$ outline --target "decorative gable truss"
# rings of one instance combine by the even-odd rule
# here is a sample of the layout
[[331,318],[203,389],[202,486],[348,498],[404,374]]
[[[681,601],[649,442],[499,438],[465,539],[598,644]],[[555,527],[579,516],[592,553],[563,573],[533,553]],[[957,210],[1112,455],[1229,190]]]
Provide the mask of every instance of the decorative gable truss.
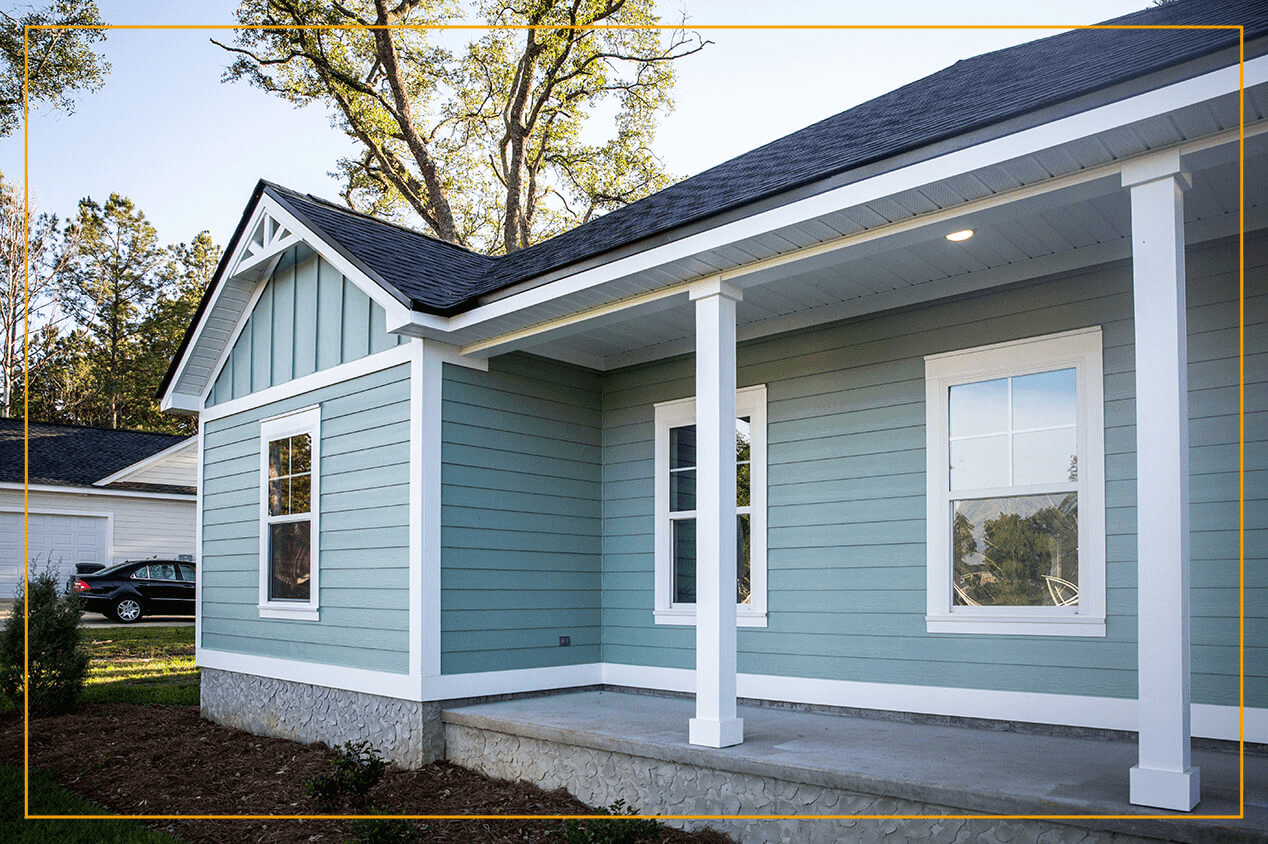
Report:
[[266,263],[269,264],[262,274],[268,277],[284,250],[301,242],[301,238],[288,229],[285,223],[280,222],[268,209],[264,209],[251,234],[241,250],[236,263],[231,271],[231,275],[236,275]]
[[202,410],[208,393],[273,272],[288,249],[301,244],[312,249],[386,312],[386,325],[408,324],[409,307],[399,294],[389,292],[384,284],[330,243],[323,233],[295,216],[264,189],[248,211],[249,216],[230,245],[228,254],[211,284],[210,291],[161,402],[161,410],[196,414]]

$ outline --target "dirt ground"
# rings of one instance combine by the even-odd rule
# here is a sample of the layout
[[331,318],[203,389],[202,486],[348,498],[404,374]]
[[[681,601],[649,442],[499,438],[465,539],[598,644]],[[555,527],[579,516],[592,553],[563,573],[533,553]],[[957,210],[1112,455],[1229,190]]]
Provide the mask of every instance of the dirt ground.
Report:
[[[201,720],[196,707],[167,707],[109,704],[83,707],[72,715],[32,719],[31,739],[32,765],[53,771],[61,785],[119,814],[201,815],[216,814],[243,815],[319,814],[317,806],[305,793],[304,780],[331,773],[332,752],[323,745],[302,745],[287,740],[263,738]],[[588,814],[592,811],[562,789],[546,793],[532,784],[495,780],[449,763],[436,763],[411,772],[392,767],[368,796],[370,806],[404,814]],[[357,838],[345,820],[233,820],[165,820],[153,823],[195,844],[340,844]],[[455,821],[417,821],[423,842],[560,842],[559,821],[459,820]],[[16,715],[0,718],[0,760],[22,765],[22,720]],[[657,842],[723,844],[731,839],[711,831],[692,834],[666,828]]]

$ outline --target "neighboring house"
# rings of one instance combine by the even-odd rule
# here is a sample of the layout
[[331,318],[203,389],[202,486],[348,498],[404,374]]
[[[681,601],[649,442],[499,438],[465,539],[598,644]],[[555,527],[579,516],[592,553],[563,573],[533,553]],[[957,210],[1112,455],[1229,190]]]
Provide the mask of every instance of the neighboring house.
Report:
[[[197,655],[207,716],[267,732],[321,737],[332,722],[355,724],[397,759],[416,763],[436,754],[436,705],[444,700],[601,684],[696,693],[697,718],[678,727],[696,744],[718,748],[744,740],[735,697],[1141,732],[1141,764],[1130,771],[1133,802],[1188,811],[1200,796],[1189,736],[1239,737],[1239,318],[1245,327],[1246,739],[1268,742],[1268,584],[1264,575],[1268,265],[1268,6],[1257,0],[1180,2],[1122,17],[1117,24],[1244,24],[1245,136],[1240,129],[1237,30],[1076,30],[970,59],[762,147],[532,248],[492,259],[260,181],[163,387],[163,408],[198,416],[202,434]],[[1239,157],[1244,136],[1245,220],[1239,217]],[[1245,312],[1239,314],[1243,232]]]
[[[95,562],[107,564],[156,555],[194,554],[195,542],[197,467],[198,452],[196,438],[154,433],[31,422],[29,426],[29,553],[34,572],[51,563],[58,568],[59,578],[74,572],[74,563]],[[0,599],[11,599],[22,578],[24,542],[24,420],[0,417]]]

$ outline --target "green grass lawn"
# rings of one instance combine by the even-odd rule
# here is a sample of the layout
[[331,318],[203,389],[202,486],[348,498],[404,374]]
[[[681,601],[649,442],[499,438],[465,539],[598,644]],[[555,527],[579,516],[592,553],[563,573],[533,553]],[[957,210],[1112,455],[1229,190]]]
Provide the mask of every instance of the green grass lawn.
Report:
[[199,680],[194,661],[194,627],[119,627],[82,631],[83,641],[92,658],[82,700],[89,703],[122,702],[171,705],[197,705],[199,701]]

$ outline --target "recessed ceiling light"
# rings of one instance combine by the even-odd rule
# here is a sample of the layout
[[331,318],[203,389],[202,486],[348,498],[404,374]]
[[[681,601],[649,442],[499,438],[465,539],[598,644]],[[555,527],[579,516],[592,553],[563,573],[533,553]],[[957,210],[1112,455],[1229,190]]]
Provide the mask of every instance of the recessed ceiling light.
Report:
[[945,236],[948,241],[956,242],[960,242],[970,239],[974,234],[974,230],[970,229],[965,229],[950,233]]

